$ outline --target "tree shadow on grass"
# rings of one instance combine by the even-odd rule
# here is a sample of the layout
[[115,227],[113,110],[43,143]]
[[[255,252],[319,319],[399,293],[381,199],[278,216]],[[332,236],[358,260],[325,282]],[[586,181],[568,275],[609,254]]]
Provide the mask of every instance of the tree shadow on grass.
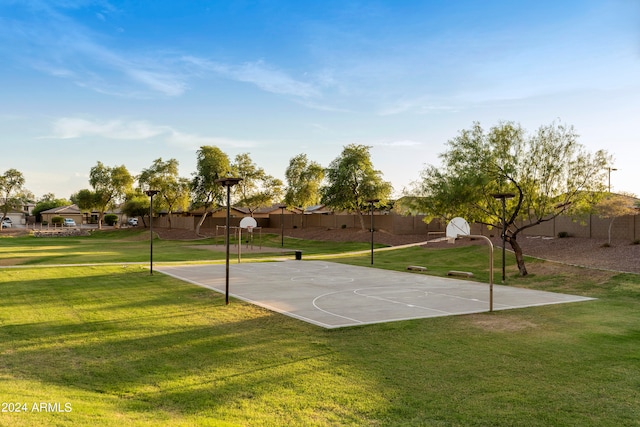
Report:
[[[152,411],[158,408],[171,408],[172,412],[192,414],[219,409],[233,401],[236,406],[249,399],[277,400],[306,373],[312,377],[317,369],[329,369],[330,352],[324,343],[307,332],[316,328],[242,302],[234,301],[227,307],[221,294],[160,275],[150,277],[145,273],[111,267],[106,274],[95,274],[83,279],[75,273],[38,281],[31,277],[3,284],[0,296],[6,303],[0,335],[0,370],[12,375],[54,385],[125,397],[120,403],[129,411]],[[303,381],[305,387],[313,387],[313,380]]]

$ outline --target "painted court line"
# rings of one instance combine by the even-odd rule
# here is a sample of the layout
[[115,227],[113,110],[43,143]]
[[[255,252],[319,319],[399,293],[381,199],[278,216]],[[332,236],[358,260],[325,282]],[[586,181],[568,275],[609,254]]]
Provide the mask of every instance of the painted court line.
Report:
[[[278,262],[234,264],[230,266],[230,296],[325,328],[333,328],[412,319],[487,312],[489,304],[488,284],[459,279],[430,276],[408,272],[401,272],[346,265],[322,261],[293,261]],[[593,298],[525,289],[499,285],[494,285],[494,310],[499,310],[593,300]],[[179,279],[223,293],[226,285],[224,265],[188,265],[184,266],[160,266],[155,270]]]

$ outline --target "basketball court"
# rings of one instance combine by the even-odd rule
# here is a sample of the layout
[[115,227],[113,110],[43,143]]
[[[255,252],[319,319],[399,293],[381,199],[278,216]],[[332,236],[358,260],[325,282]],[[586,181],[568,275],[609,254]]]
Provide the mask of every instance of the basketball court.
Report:
[[[422,274],[353,266],[323,261],[291,261],[280,262],[243,263],[230,265],[229,295],[233,297],[325,328],[336,328],[404,320],[484,312],[489,311],[489,285],[472,281],[429,276]],[[593,300],[585,297],[517,288],[493,284],[493,310],[500,310]],[[186,266],[159,266],[155,270],[179,279],[220,292],[224,294],[226,287],[225,265],[190,265]]]

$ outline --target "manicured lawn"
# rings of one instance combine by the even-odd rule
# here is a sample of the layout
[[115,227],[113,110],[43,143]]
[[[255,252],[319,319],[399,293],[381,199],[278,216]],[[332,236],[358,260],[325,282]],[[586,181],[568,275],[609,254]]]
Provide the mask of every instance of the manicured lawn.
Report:
[[[149,232],[136,230],[119,230],[114,231],[94,232],[90,237],[41,238],[28,236],[12,238],[0,237],[0,266],[15,265],[80,264],[96,263],[149,262],[150,252]],[[153,262],[201,262],[224,261],[225,257],[223,239],[220,237],[189,241],[179,241],[154,239],[153,248]],[[368,249],[370,245],[366,243],[343,243],[308,241],[290,238],[285,238],[285,248],[301,250],[307,255],[334,253]],[[264,234],[261,241],[255,238],[254,246],[272,247],[275,251],[267,253],[251,256],[256,257],[272,257],[281,250],[281,237],[273,234]],[[230,240],[232,254],[236,254],[235,238]],[[216,245],[221,249],[216,251],[207,249],[211,245]]]
[[[513,426],[640,426],[640,276],[597,272],[572,268],[556,269],[542,262],[530,265],[531,276],[519,279],[510,271],[509,284],[598,297],[595,301],[464,316],[424,319],[333,330],[326,330],[234,300],[226,307],[222,295],[156,273],[151,277],[145,265],[126,265],[0,269],[0,394],[3,402],[27,403],[27,413],[0,413],[0,425],[134,425],[216,425],[316,426],[320,425]],[[403,270],[418,258],[439,274],[450,268],[486,264],[486,247],[431,250],[415,248],[376,254],[376,266]],[[367,264],[368,256],[342,258],[347,262]],[[57,413],[35,411],[41,404]],[[49,241],[65,248],[70,241]],[[63,251],[73,252],[73,243]]]

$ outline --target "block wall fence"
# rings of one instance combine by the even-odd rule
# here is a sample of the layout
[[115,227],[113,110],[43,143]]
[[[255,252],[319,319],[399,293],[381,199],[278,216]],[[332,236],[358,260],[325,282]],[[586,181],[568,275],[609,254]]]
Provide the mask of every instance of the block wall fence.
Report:
[[[610,220],[593,215],[580,220],[574,220],[568,217],[561,216],[523,231],[521,235],[530,236],[537,236],[556,237],[560,232],[565,232],[574,237],[608,239]],[[329,229],[352,228],[360,228],[360,218],[356,215],[315,215],[273,214],[266,218],[256,218],[259,227],[280,229],[282,219],[285,229],[300,228],[325,228]],[[424,216],[402,216],[401,215],[374,215],[374,228],[396,235],[419,234],[427,235],[445,231],[446,224],[436,220],[428,224],[423,221]],[[612,238],[633,241],[640,239],[640,215],[615,218],[611,230]],[[174,215],[171,222],[173,228],[194,230],[201,217],[191,216],[185,217]],[[471,224],[472,234],[499,235],[499,230],[476,224]],[[225,225],[225,218],[207,217],[202,227],[205,230]],[[154,218],[154,226],[165,227],[169,226],[167,217]],[[231,226],[238,226],[242,217],[231,217]],[[365,228],[370,229],[370,215],[365,215],[363,219]]]

